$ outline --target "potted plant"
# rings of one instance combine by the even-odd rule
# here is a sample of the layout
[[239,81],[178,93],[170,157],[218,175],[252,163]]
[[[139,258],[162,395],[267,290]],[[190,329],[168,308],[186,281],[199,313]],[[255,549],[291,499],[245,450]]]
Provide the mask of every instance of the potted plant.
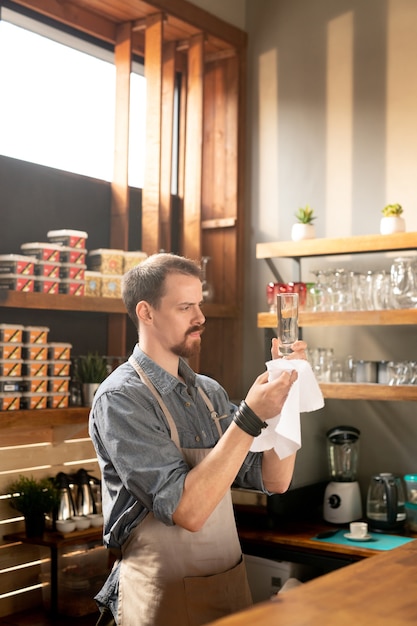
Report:
[[50,514],[52,519],[53,513],[59,502],[59,493],[53,481],[47,478],[40,479],[19,475],[19,477],[9,485],[8,490],[10,497],[10,502],[12,507],[22,513],[25,519],[25,528],[27,537],[42,537],[45,527],[45,515]]
[[298,221],[292,226],[291,237],[293,241],[299,241],[301,240],[315,238],[315,228],[313,222],[316,218],[314,215],[314,210],[307,204],[305,207],[299,208],[295,215]]
[[381,218],[380,225],[380,234],[390,234],[398,232],[405,232],[405,220],[401,216],[403,212],[403,208],[400,204],[396,203],[397,204],[390,204],[385,206],[382,210],[383,217]]
[[75,376],[81,384],[83,400],[84,406],[91,406],[94,395],[101,382],[108,376],[108,367],[106,358],[96,352],[94,353],[90,352],[85,355],[78,357],[76,363],[76,371]]

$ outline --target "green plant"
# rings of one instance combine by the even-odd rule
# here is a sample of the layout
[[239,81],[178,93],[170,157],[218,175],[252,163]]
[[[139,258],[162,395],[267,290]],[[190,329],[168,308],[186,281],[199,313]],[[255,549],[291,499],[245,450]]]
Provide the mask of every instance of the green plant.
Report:
[[314,210],[307,204],[304,208],[299,208],[295,214],[295,216],[299,223],[306,224],[311,224],[316,218],[316,216],[314,216]]
[[82,383],[100,383],[108,376],[107,363],[106,358],[96,353],[89,353],[86,355],[78,357],[76,364],[76,378]]
[[50,512],[59,504],[59,492],[52,480],[47,478],[40,479],[19,475],[19,478],[12,482],[8,487],[8,492],[10,496],[10,502],[12,507],[20,512],[25,516],[34,516]]
[[400,216],[403,212],[402,206],[400,204],[396,203],[397,204],[391,204],[387,205],[382,209],[382,213],[384,217],[387,217]]

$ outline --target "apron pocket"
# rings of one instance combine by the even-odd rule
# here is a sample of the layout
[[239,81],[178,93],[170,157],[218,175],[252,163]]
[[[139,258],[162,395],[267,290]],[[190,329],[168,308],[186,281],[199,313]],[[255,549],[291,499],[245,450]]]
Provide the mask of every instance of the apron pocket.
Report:
[[184,578],[184,590],[189,621],[187,626],[201,626],[215,620],[253,605],[247,578],[245,565],[243,559],[234,568],[222,573],[210,576]]

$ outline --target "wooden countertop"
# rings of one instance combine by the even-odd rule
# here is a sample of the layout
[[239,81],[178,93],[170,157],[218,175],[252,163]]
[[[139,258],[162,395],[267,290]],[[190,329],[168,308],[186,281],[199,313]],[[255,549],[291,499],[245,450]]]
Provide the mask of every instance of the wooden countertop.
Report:
[[323,554],[344,558],[351,562],[376,555],[376,551],[367,547],[365,543],[359,546],[357,544],[347,545],[320,542],[313,539],[318,533],[335,530],[335,527],[325,523],[286,521],[271,529],[265,528],[260,519],[259,524],[247,525],[238,524],[239,535],[243,550],[253,554],[262,552],[265,557],[270,551],[272,559],[274,551],[289,551],[312,555]]
[[269,626],[273,624],[291,626],[367,626],[404,626],[417,623],[417,541],[412,541],[391,551],[378,553],[374,558],[368,558],[315,579],[280,594],[272,601],[256,605],[250,609],[213,622],[211,626]]

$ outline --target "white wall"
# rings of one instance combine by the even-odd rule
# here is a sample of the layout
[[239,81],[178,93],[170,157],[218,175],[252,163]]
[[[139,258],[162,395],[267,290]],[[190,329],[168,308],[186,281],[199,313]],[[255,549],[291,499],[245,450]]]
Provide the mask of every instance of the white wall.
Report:
[[[255,261],[256,242],[289,239],[295,209],[308,203],[315,209],[317,237],[331,237],[378,233],[381,210],[386,203],[401,202],[408,230],[417,230],[416,136],[417,132],[417,43],[412,34],[417,28],[417,2],[409,0],[248,0],[246,19],[249,37],[249,110],[251,130],[248,171],[248,202],[251,212],[248,235],[246,306],[246,384],[256,375],[253,354],[258,355],[257,366],[263,363],[262,331],[253,334],[257,310],[265,310],[265,284],[273,278],[264,261]],[[395,403],[327,400],[324,411],[304,415],[302,419],[303,447],[297,462],[295,484],[302,484],[326,476],[325,433],[330,426],[342,423],[356,425],[361,431],[360,481],[364,495],[371,474],[380,471],[404,472],[417,470],[417,423],[414,403]],[[359,359],[415,359],[417,352],[417,330],[409,327],[369,327],[365,329],[338,327],[305,331],[304,336],[311,346],[333,347],[338,355],[352,354]],[[361,257],[353,259],[340,258],[332,264],[366,268],[390,266],[390,257]],[[280,261],[276,264],[286,280],[293,279],[293,263]],[[324,261],[303,263],[304,280],[313,280],[309,270]]]
[[[245,301],[244,377],[246,388],[265,365],[264,332],[256,329],[257,312],[265,309],[265,288],[272,275],[265,262],[255,258],[256,242],[289,239],[296,209],[308,203],[315,209],[317,237],[331,237],[378,233],[381,210],[386,203],[401,202],[408,231],[417,231],[417,39],[417,2],[413,0],[246,0],[245,12],[241,13],[242,3],[236,0],[235,25],[241,25],[243,18],[249,37],[248,65],[249,69],[248,91],[247,238]],[[327,478],[325,433],[332,425],[344,423],[359,427],[361,432],[360,481],[364,495],[371,474],[380,471],[417,472],[417,422],[415,404],[327,400],[325,410],[302,416],[303,447],[298,456],[294,485],[300,485]],[[358,359],[383,360],[417,359],[417,330],[413,327],[369,327],[365,329],[337,327],[305,330],[304,336],[311,346],[333,347],[337,355],[353,354]],[[389,267],[392,258],[361,256],[333,260],[333,265],[362,268]],[[223,10],[222,18],[231,20],[224,12],[230,4],[199,0],[197,4],[213,12]],[[276,265],[286,281],[294,278],[295,265],[289,261],[278,261]],[[326,261],[303,263],[303,280],[313,280],[309,270]]]
[[190,0],[190,2],[211,13],[223,20],[234,25],[244,31],[245,29],[246,0]]

